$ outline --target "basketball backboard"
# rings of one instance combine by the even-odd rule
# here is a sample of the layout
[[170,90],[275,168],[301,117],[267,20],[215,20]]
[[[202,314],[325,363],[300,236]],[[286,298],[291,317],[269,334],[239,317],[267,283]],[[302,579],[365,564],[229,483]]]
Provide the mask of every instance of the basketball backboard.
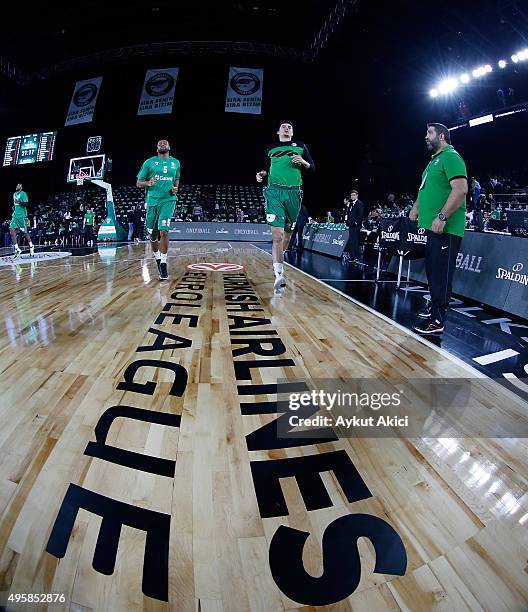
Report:
[[67,180],[68,183],[76,183],[80,174],[84,180],[104,179],[105,161],[105,154],[100,154],[98,155],[79,157],[70,159]]

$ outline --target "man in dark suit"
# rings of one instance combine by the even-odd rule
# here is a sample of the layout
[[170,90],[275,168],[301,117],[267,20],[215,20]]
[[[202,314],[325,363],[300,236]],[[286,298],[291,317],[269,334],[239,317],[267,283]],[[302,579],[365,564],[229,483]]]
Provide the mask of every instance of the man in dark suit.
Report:
[[357,190],[352,190],[348,202],[345,215],[345,223],[348,225],[349,237],[342,256],[342,260],[345,264],[351,261],[359,261],[360,253],[360,240],[362,223],[365,216],[365,206],[359,198]]
[[304,228],[309,218],[309,213],[305,205],[301,203],[299,214],[295,223],[294,231],[290,241],[288,250],[290,251],[294,249],[299,250],[303,250],[303,242],[302,237]]

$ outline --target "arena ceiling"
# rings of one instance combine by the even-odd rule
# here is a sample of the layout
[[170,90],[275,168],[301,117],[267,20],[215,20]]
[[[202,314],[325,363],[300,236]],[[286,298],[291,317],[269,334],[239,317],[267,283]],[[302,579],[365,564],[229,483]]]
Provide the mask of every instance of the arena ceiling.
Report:
[[13,27],[13,21],[2,20],[0,27],[0,53],[26,71],[34,71],[51,64],[106,50],[144,44],[156,44],[172,41],[233,41],[258,43],[304,49],[308,47],[330,11],[336,5],[336,0],[164,0],[123,1],[119,0],[96,0],[70,3],[65,9],[63,2],[38,2],[20,3],[20,15],[13,20],[20,25]]
[[428,64],[436,69],[444,62],[480,61],[500,55],[516,44],[528,43],[528,10],[523,0],[446,0],[442,2],[407,0],[393,0],[389,3],[369,0],[132,0],[96,0],[80,2],[37,2],[29,0],[11,5],[11,18],[0,21],[0,44],[1,72],[13,80],[22,81],[18,76],[42,78],[79,67],[79,59],[97,64],[125,57],[127,52],[141,56],[222,53],[249,55],[297,54],[297,59],[314,60],[314,42],[319,41],[331,57],[340,59],[340,54],[349,52],[352,62],[361,57],[361,66],[371,68],[376,64],[391,65],[390,74],[395,77],[394,61],[403,68],[419,64],[426,72]]

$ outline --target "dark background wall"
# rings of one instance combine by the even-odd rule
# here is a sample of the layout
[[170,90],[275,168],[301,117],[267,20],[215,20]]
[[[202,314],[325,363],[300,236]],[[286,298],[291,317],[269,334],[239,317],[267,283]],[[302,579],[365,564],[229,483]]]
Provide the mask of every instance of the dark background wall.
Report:
[[[91,70],[86,73],[48,81],[23,89],[17,108],[9,112],[9,121],[3,121],[0,128],[3,147],[6,137],[36,131],[59,130],[53,162],[0,169],[0,196],[4,202],[18,180],[23,180],[33,194],[43,198],[49,191],[63,185],[69,157],[84,154],[87,136],[99,134],[103,136],[104,151],[113,157],[113,180],[115,184],[132,184],[143,159],[155,153],[155,143],[162,137],[170,139],[173,154],[181,160],[184,183],[253,183],[255,172],[262,167],[266,145],[275,138],[277,122],[284,118],[290,118],[295,122],[296,138],[307,140],[324,173],[325,156],[318,138],[317,121],[312,114],[313,105],[310,101],[313,65],[273,61],[263,62],[242,62],[243,66],[265,67],[263,115],[225,114],[224,105],[227,78],[230,62],[223,59],[208,58],[183,62],[152,61],[148,64],[115,65],[105,70]],[[137,107],[146,67],[164,67],[173,65],[180,66],[172,115],[136,116]],[[65,117],[75,80],[104,75],[93,123],[64,127]]]
[[[3,148],[7,136],[58,129],[54,162],[0,169],[0,217],[8,215],[11,208],[11,194],[17,181],[22,181],[32,198],[44,198],[52,191],[64,188],[68,158],[84,154],[86,140],[89,135],[103,135],[104,151],[113,157],[113,184],[133,184],[141,162],[155,151],[155,142],[163,136],[172,143],[172,153],[182,161],[183,182],[252,184],[256,170],[262,167],[265,145],[274,138],[278,122],[285,117],[295,122],[295,137],[308,143],[317,166],[317,173],[306,181],[306,201],[314,214],[341,206],[344,191],[356,185],[368,202],[385,197],[388,191],[414,193],[428,156],[423,141],[426,121],[453,119],[452,102],[429,99],[425,91],[426,76],[415,67],[396,75],[393,63],[381,57],[367,64],[362,54],[354,52],[353,40],[346,37],[316,64],[285,60],[214,56],[182,59],[164,58],[121,62],[20,87],[6,82],[0,93],[0,141]],[[528,120],[525,113],[493,124],[453,132],[454,144],[466,159],[470,174],[522,164],[525,157],[524,142]],[[263,112],[261,116],[224,113],[224,102],[229,65],[265,68]],[[137,117],[137,106],[146,67],[161,68],[176,65],[180,67],[172,115]],[[104,76],[93,124],[64,127],[65,118],[75,81],[100,75]],[[496,83],[489,79],[486,91],[480,90],[483,101],[495,91]]]

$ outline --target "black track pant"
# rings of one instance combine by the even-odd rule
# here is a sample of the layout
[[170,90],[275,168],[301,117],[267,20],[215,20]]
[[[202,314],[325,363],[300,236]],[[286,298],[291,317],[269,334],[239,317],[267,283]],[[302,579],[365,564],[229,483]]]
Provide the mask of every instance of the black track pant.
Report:
[[294,230],[290,240],[289,247],[291,249],[303,249],[303,242],[302,238],[303,232],[306,222],[296,223]]
[[343,251],[349,253],[351,257],[355,260],[359,260],[360,254],[360,249],[361,225],[350,225],[348,229],[349,233],[348,240]]
[[453,276],[456,266],[456,259],[462,239],[460,236],[449,234],[436,234],[428,229],[427,234],[426,261],[426,272],[431,298],[432,318],[444,324],[451,296]]

